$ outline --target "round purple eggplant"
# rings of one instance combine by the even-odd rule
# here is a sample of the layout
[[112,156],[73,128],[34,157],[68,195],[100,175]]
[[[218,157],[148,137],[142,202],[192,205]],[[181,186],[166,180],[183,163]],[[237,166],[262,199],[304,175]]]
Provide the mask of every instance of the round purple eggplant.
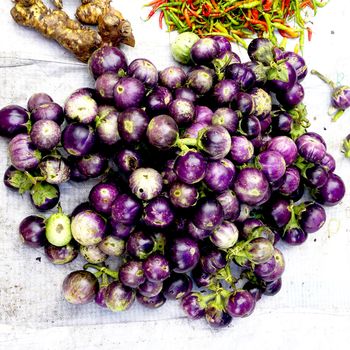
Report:
[[287,200],[283,198],[276,198],[271,204],[271,205],[268,210],[268,214],[272,221],[275,226],[279,227],[283,227],[287,225],[291,218],[290,201]]
[[76,259],[78,256],[79,252],[75,245],[71,243],[69,243],[66,245],[61,247],[57,247],[53,245],[49,244],[45,246],[45,254],[49,261],[54,264],[57,265],[61,265],[69,263]]
[[159,294],[152,297],[148,297],[144,296],[141,294],[137,293],[136,297],[137,297],[138,302],[144,306],[151,309],[155,309],[160,307],[163,306],[166,301],[166,299],[163,294],[164,293],[159,293]]
[[80,245],[80,253],[83,258],[89,263],[94,264],[99,264],[105,262],[108,257],[108,255],[103,252],[99,249],[98,245],[94,245],[84,246]]
[[98,281],[94,274],[88,271],[81,270],[77,270],[72,272],[64,279],[62,288],[64,297],[69,303],[74,304],[86,304],[93,301],[98,291],[99,285]]
[[283,157],[287,166],[288,166],[293,163],[296,159],[298,155],[298,150],[296,145],[294,141],[290,138],[286,136],[278,136],[273,138],[268,142],[267,146],[267,150],[272,151],[276,151],[280,153]]
[[68,125],[67,125],[62,134],[62,141],[64,149],[71,155],[76,156],[85,156],[91,151],[95,144],[95,134],[91,126],[78,123],[73,123]]
[[217,125],[209,126],[199,135],[197,143],[199,148],[207,157],[211,159],[216,160],[226,157],[229,152],[231,148],[231,138],[229,132],[222,126]]
[[173,271],[179,273],[185,273],[190,271],[198,264],[200,256],[200,251],[197,243],[193,240],[184,236],[183,238],[176,238],[172,243],[170,249],[170,255],[171,261],[173,265]]
[[280,194],[287,196],[288,196],[295,192],[299,187],[301,179],[299,170],[296,167],[292,167],[292,166],[287,168],[284,177],[283,175],[283,180],[278,190]]
[[232,317],[245,317],[250,315],[254,310],[256,301],[250,292],[246,290],[237,290],[231,294],[227,300],[227,304],[226,304],[225,308],[228,314]]
[[175,120],[178,125],[184,125],[189,123],[193,120],[195,112],[195,108],[194,104],[190,101],[185,99],[174,99],[169,105],[169,113],[171,117]]
[[104,115],[100,115],[96,119],[96,133],[98,137],[99,141],[100,141],[104,144],[109,145],[115,145],[121,138],[119,134],[118,127],[118,119],[119,115],[117,111],[112,110]]
[[305,61],[302,56],[299,55],[294,52],[290,51],[287,51],[282,54],[282,59],[286,59],[288,63],[292,65],[292,66],[295,70],[297,75],[297,79],[299,82],[303,80],[307,74],[307,67]]
[[231,44],[229,40],[225,37],[220,35],[216,35],[211,38],[214,40],[215,40],[219,47],[219,54],[222,54],[228,52],[226,51],[231,51]]
[[119,114],[118,121],[118,129],[120,137],[125,141],[129,143],[141,141],[146,132],[149,121],[149,119],[145,112],[141,109],[137,108],[130,108]]
[[254,154],[254,147],[250,140],[249,140],[244,136],[233,136],[231,139],[231,144],[230,157],[234,163],[240,165],[246,163],[250,160],[251,160]]
[[66,118],[70,121],[74,121],[86,124],[92,123],[95,119],[98,113],[98,107],[97,103],[91,96],[89,92],[85,90],[80,89],[69,96],[65,104],[64,109],[65,114]]
[[200,67],[194,69],[190,72],[188,74],[186,83],[190,89],[192,89],[196,94],[203,95],[209,92],[211,89],[213,85],[213,77],[211,73],[208,69],[205,69]]
[[189,185],[181,182],[174,182],[171,186],[169,190],[169,197],[171,202],[175,207],[182,208],[188,208],[193,206],[196,205],[199,195],[198,190],[193,185]]
[[42,217],[35,215],[30,215],[22,220],[19,226],[19,232],[24,243],[34,248],[44,246],[46,242],[45,231],[45,221]]
[[127,60],[124,54],[121,50],[116,47],[108,46],[103,46],[95,51],[91,56],[88,63],[89,69],[94,78],[97,79],[101,75],[107,72],[118,74],[122,71],[127,72]]
[[238,111],[244,116],[248,116],[252,114],[254,111],[254,104],[252,96],[250,94],[243,92],[239,92],[236,97],[236,103]]
[[127,174],[131,173],[135,170],[139,168],[142,163],[141,155],[140,154],[137,150],[131,149],[121,149],[117,154],[114,161],[117,166],[119,170]]
[[328,172],[334,172],[334,171],[336,168],[336,163],[332,155],[328,153],[326,153],[322,160],[321,160],[319,164],[323,166]]
[[292,228],[287,229],[284,233],[282,237],[283,240],[287,243],[294,246],[303,244],[306,240],[308,236],[308,234],[300,228],[296,227],[292,227]]
[[214,302],[208,304],[205,310],[205,316],[206,320],[210,327],[211,327],[215,329],[226,327],[231,323],[232,319],[232,318],[228,313],[224,311],[222,307],[218,305]]
[[[154,88],[151,93],[147,95],[145,103],[146,105],[146,110],[148,115],[160,115],[168,112],[168,107],[172,100],[173,100],[171,92],[167,88],[162,86],[157,86],[159,87]],[[180,97],[175,97],[178,98],[182,98]]]
[[213,249],[204,255],[202,253],[200,261],[200,265],[203,270],[209,274],[215,274],[218,270],[223,268],[225,267],[227,262],[226,263],[225,253],[221,250],[217,249]]
[[146,225],[155,228],[164,228],[170,225],[173,221],[175,216],[173,208],[171,206],[170,202],[167,198],[163,197],[156,197],[149,202],[144,209],[144,215],[143,219]]
[[91,204],[87,201],[79,204],[74,208],[70,215],[71,218],[78,214],[79,213],[83,211],[92,209]]
[[276,279],[276,280],[266,283],[266,285],[263,292],[264,295],[272,296],[275,295],[281,290],[282,286],[282,279],[280,278]]
[[209,126],[209,123],[201,122],[196,122],[191,124],[187,127],[182,135],[183,138],[192,138],[197,139],[201,131],[205,129],[205,128]]
[[210,237],[211,242],[217,247],[221,249],[227,249],[233,247],[236,243],[238,239],[239,233],[237,227],[232,222],[226,221],[224,221],[214,229]]
[[103,155],[99,153],[93,153],[84,156],[77,161],[77,166],[79,171],[82,175],[87,177],[90,178],[95,178],[103,174],[106,170],[108,166],[108,162],[107,158]]
[[114,312],[124,311],[130,308],[133,303],[134,303],[135,299],[135,292],[132,288],[125,286],[120,282],[114,281],[109,284],[106,291],[105,296],[105,301],[108,309]]
[[214,228],[222,223],[224,214],[223,209],[221,205],[217,200],[209,199],[203,199],[198,202],[195,208],[193,216],[193,221],[194,225],[200,229],[204,230],[208,230],[210,231],[214,229]]
[[307,134],[305,134],[301,136],[295,141],[299,154],[307,161],[312,163],[316,163],[322,160],[326,153],[326,148],[324,144],[322,143],[317,139]]
[[204,230],[199,228],[192,223],[194,222],[189,222],[188,224],[187,231],[188,233],[193,239],[198,240],[204,240],[204,239],[209,237],[210,236],[212,231],[210,230]]
[[212,121],[213,113],[211,109],[206,106],[202,106],[196,105],[195,108],[194,122],[202,122],[209,125]]
[[141,81],[137,79],[129,77],[125,77],[120,79],[114,88],[114,101],[115,105],[118,110],[125,110],[134,107],[139,107],[145,95],[145,88]]
[[204,182],[210,190],[220,192],[227,190],[231,185],[236,173],[235,167],[230,160],[226,159],[222,159],[217,161],[208,162],[204,179]]
[[185,155],[181,155],[177,157],[176,162],[175,160],[174,170],[179,180],[187,184],[193,184],[199,182],[204,178],[206,171],[207,163],[204,158],[200,153],[193,151],[188,151]]
[[162,178],[160,174],[156,170],[152,168],[139,168],[134,171],[129,178],[129,186],[133,194],[134,194],[139,198],[146,201],[150,200],[156,197],[161,193],[162,189]]
[[72,218],[71,227],[72,235],[75,240],[81,245],[86,246],[97,244],[102,241],[105,234],[106,228],[106,224],[105,219],[95,212],[91,210],[87,210],[81,212]]
[[108,100],[112,100],[114,96],[114,88],[120,78],[117,74],[109,72],[108,72],[101,75],[96,79],[95,86],[96,91],[97,91],[102,98]]
[[109,235],[104,237],[100,243],[98,244],[98,248],[105,254],[109,256],[118,257],[122,255],[124,253],[125,249],[125,242],[124,240],[111,235]]
[[130,236],[133,231],[135,227],[133,226],[126,225],[119,222],[117,222],[112,219],[110,219],[109,222],[109,233],[113,236],[119,238],[124,239]]
[[[264,66],[262,63],[255,61],[249,61],[244,64],[244,65],[250,69],[251,69],[255,76],[255,86],[260,87],[264,86],[267,81],[267,74],[269,67]],[[236,62],[239,63],[241,62]]]
[[148,142],[153,146],[160,149],[166,149],[170,148],[175,145],[179,135],[179,130],[177,125],[174,119],[169,116],[165,115],[160,115],[151,119],[148,125],[146,135],[147,133]]
[[238,174],[235,180],[234,185],[234,190],[239,200],[249,205],[256,205],[262,201],[265,197],[269,190],[269,185],[267,180],[264,174],[260,170],[252,168],[243,168]]
[[345,194],[345,185],[342,179],[338,175],[331,173],[328,178],[324,186],[323,186],[314,193],[312,191],[311,193],[316,200],[318,202],[324,205],[329,206],[333,206],[339,203],[343,198]]
[[163,293],[166,298],[171,300],[175,300],[183,298],[183,296],[187,295],[192,289],[192,282],[190,278],[185,274],[172,273],[168,279],[164,281],[163,288]]
[[245,64],[235,63],[237,64],[232,64],[227,66],[225,73],[225,75],[227,79],[231,79],[237,83],[235,84],[238,84],[239,89],[242,90],[246,91],[250,89],[254,86],[256,78],[254,73],[253,70],[246,65]]
[[198,288],[205,288],[209,286],[213,279],[211,275],[204,271],[202,269],[200,265],[197,265],[191,272],[191,276],[195,284]]
[[170,66],[159,72],[159,78],[160,84],[167,88],[171,90],[179,88],[183,86],[186,80],[186,74],[184,70],[180,67],[174,66]]
[[297,82],[291,88],[291,89],[285,92],[280,92],[276,94],[277,99],[279,103],[280,103],[285,107],[289,109],[301,103],[304,98],[304,89],[302,85]]
[[62,107],[56,103],[52,102],[48,103],[46,103],[36,107],[36,108],[32,110],[30,118],[33,123],[34,123],[40,120],[51,120],[55,122],[59,125],[63,124],[64,118],[64,112]]
[[272,130],[273,134],[286,135],[290,134],[292,130],[293,124],[293,119],[291,115],[289,113],[285,112],[280,112],[282,113],[278,113],[278,115],[273,118],[272,119]]
[[119,194],[117,187],[112,183],[99,183],[93,187],[90,191],[89,196],[89,201],[93,209],[98,213],[103,214],[110,215],[112,210],[112,206],[115,200]]
[[174,98],[176,99],[183,98],[181,99],[186,99],[194,103],[197,99],[197,94],[191,89],[187,87],[179,87],[181,88],[176,88],[174,92]]
[[216,104],[220,106],[227,105],[233,101],[237,95],[239,91],[239,86],[235,80],[231,79],[224,79],[215,84],[213,88],[213,92],[212,95]]
[[262,171],[269,182],[273,182],[277,181],[283,177],[286,172],[286,164],[284,159],[282,155],[276,151],[272,151],[268,150],[263,152],[258,155],[255,161],[256,167]]
[[34,109],[44,104],[47,104],[53,102],[53,100],[48,94],[44,93],[36,93],[32,95],[31,95],[29,99],[28,98],[27,107],[28,111],[32,112]]
[[247,49],[249,57],[252,61],[256,61],[261,63],[265,65],[270,65],[270,64],[274,59],[274,55],[273,51],[274,47],[271,41],[265,38],[257,38],[252,40],[249,44]]
[[136,232],[132,232],[128,238],[126,245],[126,249],[129,255],[130,255],[135,258],[143,260],[147,258],[153,251],[155,247],[155,242],[152,236],[148,235],[141,231],[134,231]]
[[0,136],[12,137],[18,134],[25,133],[27,132],[27,124],[29,120],[29,114],[27,110],[19,106],[15,105],[11,105],[0,109]]
[[145,282],[138,286],[137,290],[140,295],[150,298],[150,297],[154,297],[160,293],[163,289],[163,283],[161,282],[152,282],[148,280],[145,281]]
[[47,156],[40,162],[38,167],[42,176],[43,176],[48,183],[56,185],[69,181],[70,177],[70,168],[65,160],[60,156]]
[[50,151],[54,149],[59,143],[61,139],[61,131],[59,125],[55,122],[51,120],[39,120],[33,124],[30,134],[31,139],[33,143],[39,150]]
[[233,191],[229,190],[227,190],[217,195],[216,199],[220,204],[222,207],[224,215],[224,219],[226,220],[230,220],[234,221],[239,215],[240,211],[240,204],[238,199],[236,195]]
[[19,134],[14,136],[10,142],[9,141],[8,150],[9,154],[12,165],[17,169],[23,171],[32,169],[37,167],[41,159],[41,154],[39,150],[35,146],[28,135],[24,134]]
[[208,37],[204,38],[203,38],[199,39],[196,43],[195,42],[191,49],[191,58],[194,63],[198,65],[207,65],[220,54],[220,47],[218,43],[212,38]]
[[126,194],[120,194],[115,200],[112,206],[111,216],[114,221],[122,223],[126,225],[132,225],[138,221],[141,215],[142,209],[142,205],[136,197]]
[[143,270],[143,266],[142,262],[138,261],[129,261],[120,266],[119,271],[118,278],[119,276],[119,281],[124,285],[132,288],[136,288],[140,285],[146,281],[145,271]]
[[141,58],[133,60],[129,65],[128,68],[128,75],[141,81],[146,87],[151,87],[149,88],[156,86],[158,81],[158,73],[157,69],[152,62],[146,59]]
[[237,111],[233,111],[231,108],[227,108],[224,107],[217,109],[212,116],[211,123],[213,125],[220,125],[226,128],[231,134],[235,132],[236,132],[238,126],[239,118]]
[[[250,117],[243,117],[239,122],[239,130],[241,134],[245,135],[248,139],[253,139],[257,137],[263,132],[262,130],[261,123],[257,117],[253,116],[248,116]],[[264,120],[267,118],[263,119]]]
[[107,308],[106,302],[105,301],[105,297],[107,289],[107,285],[101,285],[100,283],[99,289],[96,295],[94,300],[96,304],[100,306],[100,307]]
[[307,233],[313,233],[319,230],[325,224],[326,218],[326,213],[324,208],[320,205],[316,203],[308,202],[310,203],[305,203],[305,210],[303,210],[300,214],[299,223],[301,228]]
[[198,293],[192,292],[188,294],[187,294],[182,298],[181,303],[181,307],[185,313],[187,317],[193,320],[202,319],[205,315],[205,313],[206,303],[203,302],[200,294]]
[[53,208],[58,204],[60,197],[60,191],[57,185],[50,184],[44,181],[38,182],[31,188],[30,193],[30,197],[33,204],[39,211],[46,211]]
[[267,73],[268,83],[269,88],[273,91],[279,94],[290,91],[295,84],[297,80],[297,75],[295,70],[293,66],[287,61],[283,62],[277,63],[276,67],[271,68]]
[[313,188],[319,188],[323,186],[327,181],[328,177],[328,172],[324,167],[319,165],[315,165],[315,166],[306,169],[305,172],[305,180],[308,185]]
[[168,261],[163,255],[156,253],[155,253],[151,255],[143,262],[142,267],[145,275],[147,279],[148,280],[152,282],[162,282],[168,278],[169,278],[170,274],[170,266]]

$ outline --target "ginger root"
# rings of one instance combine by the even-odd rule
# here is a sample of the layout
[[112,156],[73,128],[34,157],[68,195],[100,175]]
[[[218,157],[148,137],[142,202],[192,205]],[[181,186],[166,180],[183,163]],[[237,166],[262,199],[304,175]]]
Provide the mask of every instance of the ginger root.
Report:
[[18,24],[32,28],[39,32],[46,37],[55,40],[62,46],[74,54],[80,61],[87,62],[93,52],[102,45],[102,38],[95,30],[84,27],[76,21],[69,18],[69,17],[63,10],[52,10],[46,7],[42,0],[15,0],[15,6],[11,9],[11,14],[13,18]]
[[110,45],[115,46],[121,43],[131,46],[135,46],[135,41],[129,21],[125,20],[120,12],[110,6],[111,0],[81,0],[83,4],[79,7],[85,10],[78,13],[84,13],[85,23],[94,24],[98,24],[98,31],[88,27],[85,27],[75,20],[71,19],[63,10],[59,8],[62,4],[62,0],[52,0],[58,9],[52,10],[47,7],[42,0],[15,0],[15,4],[11,11],[11,14],[16,23],[36,30],[46,37],[55,40],[62,46],[74,54],[80,61],[87,62],[94,51],[103,45]]
[[76,11],[76,16],[79,21],[84,24],[95,25],[98,23],[98,20],[101,15],[105,12],[105,10],[110,8],[110,6],[111,0],[81,0],[82,5],[79,6]]
[[61,9],[63,8],[63,0],[52,0],[52,2],[56,8]]

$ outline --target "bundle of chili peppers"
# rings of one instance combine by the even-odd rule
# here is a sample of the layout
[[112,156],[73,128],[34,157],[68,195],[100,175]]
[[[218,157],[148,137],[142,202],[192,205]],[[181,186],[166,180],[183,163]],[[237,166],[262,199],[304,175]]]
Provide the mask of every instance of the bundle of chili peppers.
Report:
[[148,16],[148,20],[157,12],[159,12],[159,24],[161,28],[164,20],[169,31],[177,30],[179,32],[191,31],[201,36],[222,35],[233,41],[235,41],[246,47],[245,38],[251,38],[255,36],[263,36],[269,38],[273,43],[277,44],[277,31],[283,38],[298,38],[301,51],[304,43],[304,35],[306,31],[311,41],[312,31],[307,24],[306,8],[310,9],[315,16],[318,8],[326,5],[326,1],[306,0],[193,0],[155,0],[145,5],[152,8]]

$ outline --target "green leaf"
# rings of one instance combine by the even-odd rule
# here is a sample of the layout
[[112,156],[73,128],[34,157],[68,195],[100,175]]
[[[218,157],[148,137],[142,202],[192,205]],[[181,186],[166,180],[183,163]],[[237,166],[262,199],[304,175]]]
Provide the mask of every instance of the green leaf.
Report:
[[45,203],[47,199],[52,199],[58,196],[58,192],[55,186],[49,184],[45,182],[41,182],[34,185],[31,191],[32,198],[34,202],[36,205],[40,206]]
[[279,80],[283,82],[288,82],[289,80],[288,70],[284,62],[280,64],[277,64],[279,65],[273,67],[270,69],[269,70],[267,74],[268,80]]
[[32,186],[33,185],[29,178],[28,177],[24,172],[17,170],[15,171],[14,171],[12,176],[9,178],[9,182],[13,187],[17,188],[20,194],[22,194],[29,190]]

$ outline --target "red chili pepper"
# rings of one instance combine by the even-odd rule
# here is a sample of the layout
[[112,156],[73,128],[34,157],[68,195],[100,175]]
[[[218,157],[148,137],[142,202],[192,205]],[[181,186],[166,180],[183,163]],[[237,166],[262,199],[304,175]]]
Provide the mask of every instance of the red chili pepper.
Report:
[[299,34],[296,32],[291,28],[290,29],[286,30],[288,29],[283,30],[279,29],[278,30],[281,35],[282,36],[288,38],[295,38],[299,37]]
[[188,9],[188,10],[192,16],[196,17],[197,18],[201,17],[200,16],[198,13],[191,9]]
[[205,17],[207,17],[211,14],[212,10],[211,6],[208,4],[203,4],[202,7],[202,12]]
[[261,20],[253,19],[248,19],[248,21],[252,24],[257,24],[263,26],[265,32],[269,30],[268,29],[267,23]]
[[211,2],[211,3],[216,10],[219,11],[219,8],[215,0],[210,0]]
[[186,23],[191,30],[193,24],[192,23],[189,16],[187,8],[185,8],[184,11],[184,16]]
[[159,17],[159,25],[160,29],[163,29],[163,25],[164,11],[161,11]]
[[311,41],[313,32],[312,33],[312,29],[310,27],[306,27],[308,35],[308,40]]
[[259,11],[256,9],[251,9],[251,14],[253,19],[258,19],[259,17]]
[[268,12],[269,10],[270,12],[273,2],[272,0],[263,0],[262,2],[264,11]]

